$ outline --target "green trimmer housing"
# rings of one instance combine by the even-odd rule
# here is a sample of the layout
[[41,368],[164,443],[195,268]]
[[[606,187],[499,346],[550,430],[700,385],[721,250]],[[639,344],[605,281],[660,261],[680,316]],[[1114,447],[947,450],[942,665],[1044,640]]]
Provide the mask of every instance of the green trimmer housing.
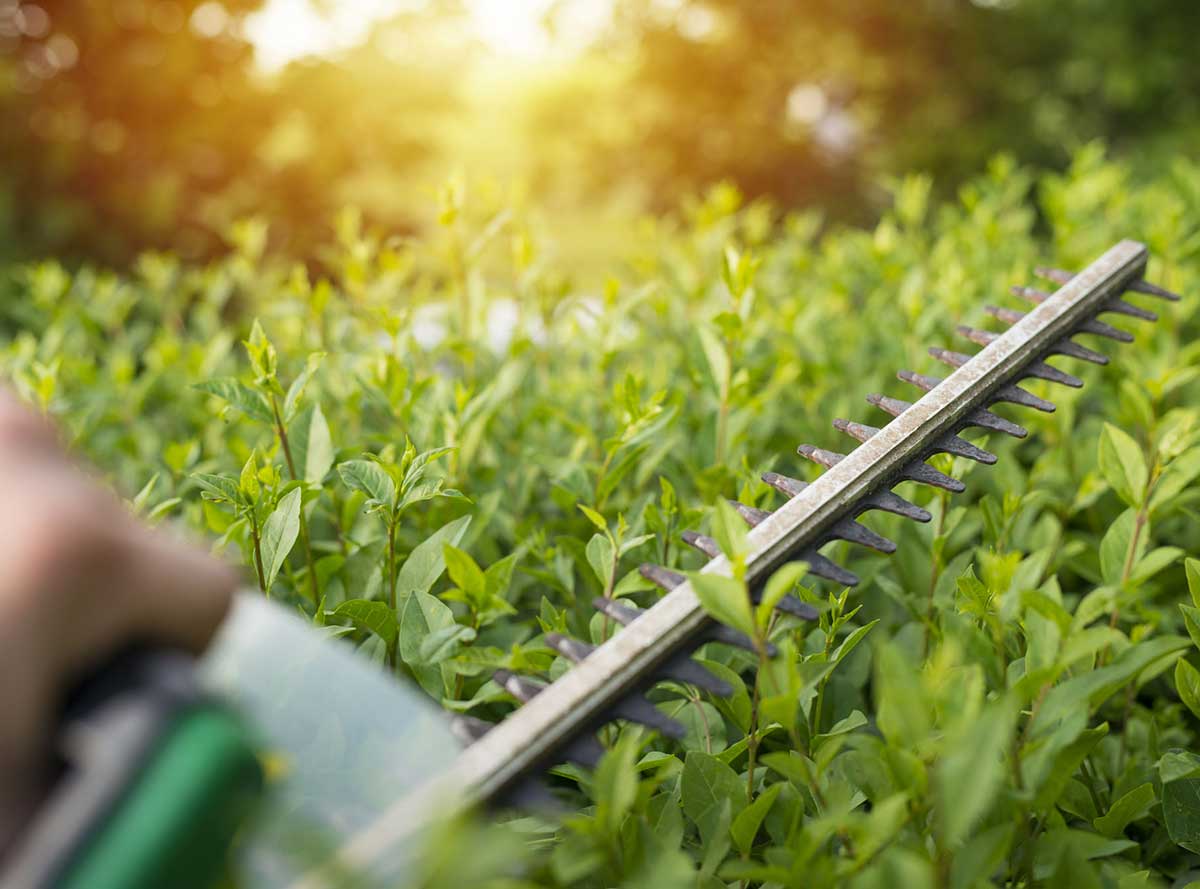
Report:
[[[198,659],[164,651],[131,653],[103,671],[72,702],[59,728],[55,753],[59,761],[51,787],[17,845],[0,856],[0,889],[286,889],[315,869],[324,868],[346,843],[394,810],[396,802],[449,766],[462,749],[444,713],[425,693],[398,681],[370,659],[383,653],[368,646],[357,652],[339,636],[346,628],[314,626],[296,613],[253,592],[240,595],[208,651]],[[381,859],[340,880],[398,889],[410,880],[416,844],[387,849]],[[422,823],[437,813],[421,812]]]
[[170,652],[134,652],[122,656],[78,694],[67,709],[56,740],[55,776],[38,811],[0,867],[0,887],[20,889],[212,889],[227,881],[229,852],[262,791],[264,778],[250,730],[233,710],[200,691],[193,658]]

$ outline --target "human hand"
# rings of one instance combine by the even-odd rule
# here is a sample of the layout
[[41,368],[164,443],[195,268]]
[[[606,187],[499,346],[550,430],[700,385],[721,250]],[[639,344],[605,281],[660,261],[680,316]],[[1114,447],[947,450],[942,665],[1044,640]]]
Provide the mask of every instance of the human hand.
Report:
[[126,644],[141,640],[201,652],[225,614],[238,580],[236,572],[202,550],[140,524],[119,499],[66,455],[50,423],[21,404],[11,393],[0,387],[0,697],[5,711],[0,723],[0,841],[15,825],[3,824],[29,792],[65,690]]

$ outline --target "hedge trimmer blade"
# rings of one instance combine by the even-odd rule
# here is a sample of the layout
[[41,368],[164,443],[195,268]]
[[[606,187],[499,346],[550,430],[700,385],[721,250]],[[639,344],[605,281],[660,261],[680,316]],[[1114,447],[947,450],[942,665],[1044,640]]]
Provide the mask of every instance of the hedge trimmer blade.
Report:
[[[860,443],[845,454],[801,444],[798,453],[828,470],[811,484],[769,472],[762,480],[791,498],[774,513],[734,504],[750,527],[745,576],[754,597],[777,568],[790,561],[806,561],[811,574],[839,585],[856,586],[859,578],[818,551],[830,541],[847,541],[887,553],[897,546],[857,521],[864,512],[882,510],[925,523],[931,514],[890,491],[900,481],[912,481],[959,493],[966,485],[926,464],[928,457],[945,453],[992,465],[997,457],[958,436],[968,426],[1024,439],[1027,430],[990,410],[998,402],[1051,412],[1056,406],[1020,387],[1021,380],[1038,379],[1077,388],[1084,382],[1046,362],[1057,356],[1104,364],[1107,357],[1073,341],[1081,333],[1129,343],[1132,336],[1097,319],[1100,314],[1117,314],[1151,322],[1158,316],[1121,299],[1127,290],[1174,301],[1180,297],[1141,280],[1149,253],[1144,245],[1126,239],[1077,274],[1054,269],[1038,269],[1038,274],[1061,286],[1053,294],[1022,286],[1013,292],[1035,304],[1027,314],[989,306],[987,312],[1010,326],[1001,334],[961,326],[959,334],[984,348],[972,355],[933,347],[931,355],[954,370],[943,379],[901,369],[899,378],[925,393],[915,403],[873,394],[866,401],[894,419],[882,428],[844,419],[834,420],[835,427]],[[668,678],[722,694],[724,683],[689,658],[698,645],[714,639],[745,647],[751,640],[710,619],[685,575],[651,564],[641,574],[668,592],[645,612],[614,601],[600,600],[597,607],[624,627],[598,648],[561,636],[547,636],[548,644],[576,665],[559,680],[544,686],[503,671],[495,678],[522,706],[498,725],[470,722],[472,742],[449,770],[394,807],[341,851],[341,862],[351,868],[377,860],[439,808],[537,797],[532,775],[559,761],[593,765],[603,751],[593,736],[598,727],[615,718],[640,723],[669,736],[681,736],[682,726],[665,716],[643,696],[657,682]],[[713,539],[689,532],[683,540],[711,557],[702,572],[728,575],[731,567]],[[800,619],[815,620],[818,612],[795,597],[784,597],[777,608]],[[323,885],[318,876],[303,885]]]

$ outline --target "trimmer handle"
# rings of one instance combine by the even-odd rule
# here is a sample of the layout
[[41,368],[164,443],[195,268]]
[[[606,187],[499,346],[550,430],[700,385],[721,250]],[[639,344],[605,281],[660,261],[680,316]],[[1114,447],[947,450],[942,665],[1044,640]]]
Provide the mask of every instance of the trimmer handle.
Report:
[[236,715],[202,695],[196,683],[194,658],[168,650],[135,649],[121,655],[87,681],[68,701],[51,746],[52,767],[30,823],[21,830],[0,864],[0,889],[212,889],[222,878],[229,849],[238,828],[262,789],[262,776],[254,747]]

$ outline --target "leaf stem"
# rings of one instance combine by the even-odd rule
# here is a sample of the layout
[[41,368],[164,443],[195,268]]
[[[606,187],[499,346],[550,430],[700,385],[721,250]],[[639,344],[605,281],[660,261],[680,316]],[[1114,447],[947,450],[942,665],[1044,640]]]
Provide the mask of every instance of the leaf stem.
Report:
[[[314,609],[319,608],[320,600],[314,561],[306,517],[302,502],[299,516],[300,536],[306,560],[309,590]],[[270,396],[276,430],[290,475],[293,481],[303,481],[298,474],[291,450],[288,436],[279,409],[276,397],[272,392]]]
[[[393,613],[397,612],[396,567],[396,537],[398,518],[394,516],[388,519],[388,543],[386,569],[388,577],[386,587],[389,605]],[[388,645],[387,652],[387,661],[389,666],[394,669],[397,664],[397,654],[398,638]]]
[[261,552],[261,539],[257,522],[253,507],[248,512],[249,517],[255,566],[260,589],[270,599],[270,593],[266,584]]

